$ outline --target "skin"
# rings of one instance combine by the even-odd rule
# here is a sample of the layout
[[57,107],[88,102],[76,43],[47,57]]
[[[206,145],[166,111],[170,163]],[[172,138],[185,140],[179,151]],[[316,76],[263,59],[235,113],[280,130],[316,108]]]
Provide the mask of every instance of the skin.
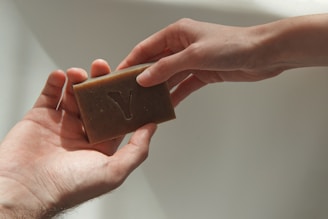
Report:
[[[41,94],[34,106],[18,124],[12,129],[0,144],[0,217],[5,218],[48,218],[64,210],[117,188],[135,168],[143,162],[148,154],[150,140],[156,129],[156,125],[149,124],[137,130],[126,145],[120,149],[121,138],[95,145],[88,144],[83,130],[75,100],[70,85],[86,80],[87,74],[83,69],[74,68],[67,70],[68,86],[64,88],[66,77],[63,71],[58,70],[51,73]],[[139,84],[146,87],[151,86],[167,81],[172,91],[172,101],[175,106],[193,92],[207,84],[228,81],[257,81],[273,77],[288,69],[312,66],[328,66],[328,60],[328,14],[289,18],[253,27],[234,27],[183,19],[161,30],[138,44],[117,68],[119,69],[146,62],[156,62],[137,78]],[[90,74],[94,77],[110,72],[109,64],[102,60],[97,60],[92,65]],[[64,95],[60,105],[56,110],[62,91]]]
[[[120,186],[128,175],[145,160],[148,154],[150,140],[156,129],[156,124],[149,124],[137,130],[130,139],[129,143],[118,150],[120,144],[123,137],[94,145],[89,144],[83,131],[78,109],[72,91],[72,84],[81,82],[87,79],[87,73],[83,69],[73,68],[67,70],[68,86],[64,88],[66,77],[65,72],[58,70],[50,74],[42,92],[32,109],[28,112],[22,120],[16,124],[1,143],[0,150],[0,218],[49,218],[66,209],[108,192]],[[110,66],[103,60],[97,60],[92,63],[91,70],[92,77],[103,75],[110,72]],[[56,111],[56,108],[61,96],[62,90],[64,95],[61,103]]]
[[156,62],[136,79],[139,84],[146,87],[151,86],[167,81],[171,88],[175,88],[172,93],[172,100],[175,106],[193,92],[206,85],[212,83],[228,81],[258,81],[276,76],[288,69],[312,66],[328,66],[328,46],[326,42],[328,37],[328,14],[318,14],[284,19],[262,25],[247,27],[226,26],[187,19],[182,19],[168,26],[139,43],[119,65],[119,69],[142,63],[151,62]]

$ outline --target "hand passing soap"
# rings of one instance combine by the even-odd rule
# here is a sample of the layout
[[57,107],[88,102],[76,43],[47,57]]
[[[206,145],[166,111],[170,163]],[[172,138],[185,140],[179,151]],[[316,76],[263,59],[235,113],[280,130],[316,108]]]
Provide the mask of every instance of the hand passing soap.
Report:
[[107,75],[89,79],[81,83],[73,85],[74,92],[86,134],[90,143],[97,143],[127,134],[148,123],[161,123],[175,118],[175,113],[171,102],[169,90],[166,83],[164,83],[151,87],[142,87],[136,81],[136,76],[151,65],[149,64],[143,64],[116,71]]

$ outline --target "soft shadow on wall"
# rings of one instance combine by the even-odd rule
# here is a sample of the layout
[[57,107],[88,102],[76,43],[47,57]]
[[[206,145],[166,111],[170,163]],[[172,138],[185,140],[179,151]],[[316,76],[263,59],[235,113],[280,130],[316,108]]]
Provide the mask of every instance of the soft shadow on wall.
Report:
[[89,69],[91,62],[96,58],[103,58],[109,61],[113,68],[121,61],[136,44],[150,35],[171,23],[181,18],[187,17],[200,20],[225,24],[229,24],[248,25],[273,20],[277,17],[268,15],[263,16],[258,12],[251,14],[253,12],[245,13],[240,9],[236,12],[223,10],[214,8],[200,7],[196,8],[192,6],[160,3],[125,1],[103,1],[99,0],[94,2],[74,0],[62,2],[56,1],[29,0],[30,2],[14,0],[23,15],[25,20],[39,41],[58,66],[64,69],[73,66],[77,66]]
[[[286,218],[291,219],[326,218],[328,171],[327,149],[328,141],[326,134],[328,119],[327,87],[328,77],[326,68],[310,68],[290,71],[276,78],[261,82],[251,83],[225,83],[208,86],[190,97],[177,108],[177,120],[161,125],[153,141],[150,157],[141,169],[149,186],[153,192],[167,218],[238,218],[267,219]],[[223,24],[240,25],[249,25],[267,22],[278,17],[260,13],[246,13],[202,8],[198,9],[151,4],[143,5],[135,3],[134,7],[127,8],[124,4],[119,2],[110,7],[108,2],[104,2],[96,18],[101,25],[105,20],[107,29],[92,22],[79,22],[90,17],[96,8],[86,8],[87,1],[71,1],[66,4],[67,8],[54,7],[56,3],[40,1],[40,6],[49,7],[49,10],[39,11],[32,7],[25,8],[36,14],[47,13],[48,20],[35,20],[27,16],[27,20],[38,36],[39,40],[58,64],[64,67],[74,65],[88,68],[91,61],[96,57],[107,57],[114,65],[120,61],[136,43],[152,33],[181,17],[189,17]],[[114,213],[125,216],[124,211],[130,211],[129,215],[138,215],[138,210],[125,206],[122,199],[122,208],[112,210],[105,201],[101,203],[102,218],[107,218]],[[140,211],[152,211],[148,203],[142,203]],[[51,45],[47,45],[46,41],[55,34],[59,37]],[[128,180],[126,184],[133,192],[139,189]],[[63,18],[70,13],[74,13],[72,23]],[[65,32],[74,30],[76,34],[72,38],[65,36]],[[142,9],[147,9],[148,20],[142,19]],[[96,44],[89,43],[93,36],[102,43]],[[64,19],[62,25],[55,25],[56,19]],[[126,198],[138,201],[138,197],[132,197],[127,194]],[[46,28],[48,23],[50,29],[37,29],[36,25]],[[127,18],[129,14],[133,13],[133,20]],[[68,50],[63,57],[63,48]],[[57,16],[61,10],[61,18]],[[112,15],[118,19],[110,19]]]
[[0,130],[0,139],[2,139],[13,125],[22,118],[23,115],[31,108],[39,94],[48,75],[56,67],[53,63],[42,49],[25,24],[12,1],[8,0],[2,0],[0,3],[0,25],[2,29],[0,36],[0,74],[1,78],[0,83],[1,94],[0,103],[0,115],[1,119]]

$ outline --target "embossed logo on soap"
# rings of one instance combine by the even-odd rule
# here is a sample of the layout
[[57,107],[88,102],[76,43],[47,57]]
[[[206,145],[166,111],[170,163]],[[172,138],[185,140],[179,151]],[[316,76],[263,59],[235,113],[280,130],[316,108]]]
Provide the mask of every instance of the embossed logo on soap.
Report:
[[126,120],[131,120],[133,117],[133,115],[131,111],[131,106],[133,93],[132,90],[131,90],[124,95],[123,95],[121,91],[110,91],[109,90],[108,95],[112,100],[118,107]]

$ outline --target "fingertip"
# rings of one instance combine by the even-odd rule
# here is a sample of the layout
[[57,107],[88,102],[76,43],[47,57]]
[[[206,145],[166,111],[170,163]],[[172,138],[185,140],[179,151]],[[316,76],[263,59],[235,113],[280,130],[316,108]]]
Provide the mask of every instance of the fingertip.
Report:
[[47,83],[58,87],[62,87],[64,84],[66,80],[66,76],[64,71],[59,69],[57,70],[56,70],[50,73],[49,77],[48,75]]
[[84,81],[88,78],[88,74],[87,73],[84,69],[80,68],[73,67],[68,69],[67,68],[66,74],[67,72],[67,76],[70,82],[74,84],[79,83]]
[[136,131],[132,137],[131,136],[130,143],[132,143],[134,145],[149,145],[151,139],[155,132],[157,128],[157,124],[153,123],[149,123],[141,127],[137,130]]
[[147,69],[145,70],[137,76],[136,80],[139,85],[143,87],[148,87],[152,85],[151,80],[151,73],[149,69]]
[[64,71],[60,70],[56,70],[52,72],[51,72],[48,77],[45,84],[43,89],[39,97],[36,102],[35,101],[34,107],[46,107],[54,109],[56,108],[61,97],[63,87],[64,87],[66,80],[66,76]]
[[63,70],[59,69],[56,69],[58,70],[54,70],[54,71],[50,73],[52,74],[65,75],[65,72]]
[[99,58],[97,59],[95,59],[92,63],[92,65],[97,64],[103,64],[108,65],[108,62],[106,60]]
[[91,77],[95,77],[107,74],[111,72],[111,70],[110,66],[106,60],[102,59],[97,59],[93,61],[91,65]]
[[140,128],[144,129],[147,134],[147,135],[149,138],[150,140],[151,136],[152,138],[157,129],[157,124],[155,123],[150,123],[148,124],[147,124]]

